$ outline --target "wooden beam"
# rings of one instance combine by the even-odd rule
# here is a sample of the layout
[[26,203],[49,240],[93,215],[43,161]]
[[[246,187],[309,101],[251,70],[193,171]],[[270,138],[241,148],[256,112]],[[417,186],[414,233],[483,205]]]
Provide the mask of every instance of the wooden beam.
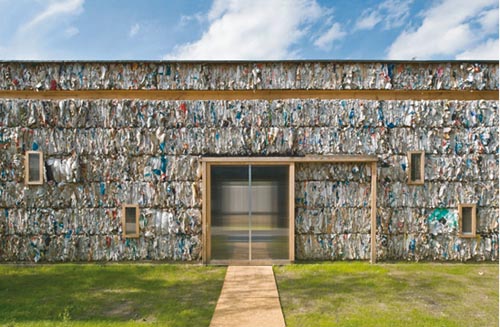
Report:
[[287,164],[291,162],[298,163],[366,163],[377,162],[377,156],[357,155],[323,155],[321,156],[288,157],[202,157],[200,161],[210,163],[216,163],[219,165],[244,164]]
[[264,90],[78,90],[70,91],[66,90],[46,91],[22,90],[0,90],[0,98],[7,99],[26,99],[49,100],[76,99],[92,100],[107,99],[130,99],[153,100],[253,100],[302,99],[350,99],[375,100],[499,100],[499,90],[478,91],[474,90],[325,90],[283,89],[266,89]]
[[366,163],[375,162],[378,160],[377,156],[363,155],[312,155],[310,156],[308,155],[303,157],[292,157],[293,161],[297,163]]
[[371,165],[371,242],[370,240],[371,246],[371,250],[370,261],[372,264],[376,263],[376,232],[377,228],[376,221],[376,215],[377,209],[376,205],[377,195],[377,163],[373,162]]

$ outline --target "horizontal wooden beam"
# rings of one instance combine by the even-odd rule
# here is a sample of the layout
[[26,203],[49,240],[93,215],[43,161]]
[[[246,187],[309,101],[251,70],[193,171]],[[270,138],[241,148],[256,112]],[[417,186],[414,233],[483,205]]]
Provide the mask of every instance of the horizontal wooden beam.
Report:
[[201,162],[214,163],[226,165],[233,164],[249,163],[254,164],[284,164],[292,162],[299,163],[368,163],[377,162],[377,156],[357,155],[320,155],[316,156],[291,157],[202,157]]
[[321,155],[317,156],[313,156],[295,157],[294,156],[293,161],[297,163],[368,163],[377,162],[378,160],[377,156],[361,155]]
[[301,90],[280,89],[274,90],[268,89],[266,90],[86,90],[64,91],[0,90],[0,98],[7,99],[26,99],[49,100],[76,99],[92,100],[107,99],[130,99],[153,100],[247,100],[260,99],[265,100],[288,99],[307,99],[311,98],[324,99],[352,99],[375,100],[499,100],[499,90],[476,91],[462,90],[347,90]]

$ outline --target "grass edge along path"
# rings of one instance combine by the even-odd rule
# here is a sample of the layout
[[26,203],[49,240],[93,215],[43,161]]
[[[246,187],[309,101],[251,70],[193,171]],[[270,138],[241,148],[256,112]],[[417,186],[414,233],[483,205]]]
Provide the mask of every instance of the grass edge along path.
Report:
[[140,325],[155,326],[208,326],[223,284],[226,268],[222,267],[181,264],[89,264],[25,265],[0,265],[0,326],[18,327],[35,326],[134,326]]
[[457,263],[400,263],[371,265],[366,262],[326,262],[325,263],[299,264],[274,267],[281,302],[287,326],[389,326],[393,327],[452,326],[499,326],[499,296],[498,263],[463,264]]

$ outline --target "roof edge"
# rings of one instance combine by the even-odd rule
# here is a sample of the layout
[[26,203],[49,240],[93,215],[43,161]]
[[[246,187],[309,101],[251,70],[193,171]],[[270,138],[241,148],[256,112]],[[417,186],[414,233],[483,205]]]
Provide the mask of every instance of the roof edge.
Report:
[[303,60],[0,60],[0,64],[7,64],[11,63],[18,64],[69,64],[84,63],[107,64],[121,64],[134,63],[157,64],[174,64],[178,63],[183,64],[238,64],[281,63],[334,63],[345,64],[352,63],[367,64],[371,63],[394,64],[429,64],[450,63],[454,63],[458,64],[462,63],[477,64],[499,64],[499,60],[384,60],[386,59],[380,60],[375,59],[373,60],[321,59],[316,60],[312,59],[307,59]]

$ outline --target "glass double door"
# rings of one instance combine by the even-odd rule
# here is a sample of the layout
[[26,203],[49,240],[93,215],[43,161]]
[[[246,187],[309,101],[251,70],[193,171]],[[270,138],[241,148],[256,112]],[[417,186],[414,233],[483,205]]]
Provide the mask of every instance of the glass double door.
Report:
[[289,217],[288,208],[289,194],[288,190],[289,172],[289,166],[285,165],[276,166],[248,165],[236,166],[212,166],[210,171],[211,177],[210,193],[211,227],[211,260],[276,260],[289,258]]

